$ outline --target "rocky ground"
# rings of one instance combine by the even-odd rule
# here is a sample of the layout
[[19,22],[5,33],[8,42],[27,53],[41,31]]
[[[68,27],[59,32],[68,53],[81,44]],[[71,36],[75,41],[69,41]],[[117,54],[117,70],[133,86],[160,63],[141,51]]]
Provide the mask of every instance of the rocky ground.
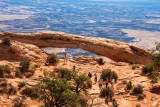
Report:
[[[135,65],[137,66],[134,70],[133,68],[134,64],[110,62],[107,62],[103,65],[98,65],[95,59],[96,58],[88,57],[84,57],[80,56],[68,60],[67,64],[65,66],[62,58],[57,66],[53,66],[37,65],[37,67],[35,73],[32,77],[28,78],[13,78],[7,79],[9,84],[10,83],[16,87],[18,91],[16,95],[11,95],[8,99],[6,95],[0,95],[0,107],[12,107],[14,102],[15,97],[16,98],[21,98],[20,90],[18,90],[18,83],[23,81],[27,83],[28,86],[33,86],[40,81],[44,74],[44,72],[52,71],[55,67],[62,67],[72,69],[75,64],[77,70],[81,73],[88,74],[90,71],[93,75],[96,71],[98,75],[98,79],[103,69],[110,69],[114,71],[118,74],[119,78],[116,84],[115,85],[115,91],[114,89],[115,96],[114,96],[117,100],[119,107],[136,107],[137,104],[139,104],[143,107],[160,107],[160,96],[159,94],[155,94],[150,92],[150,89],[152,86],[149,79],[145,76],[141,76],[141,69],[143,65]],[[91,98],[94,99],[93,102],[93,107],[112,107],[111,101],[110,103],[109,101],[109,105],[105,104],[104,98],[100,98],[99,96],[100,90],[98,84],[99,83],[94,83],[93,78],[92,76],[92,78],[93,84],[92,89],[88,90],[88,98],[91,103]],[[147,97],[143,99],[145,100],[137,100],[137,96],[130,95],[129,93],[125,92],[125,85],[122,83],[125,81],[130,81],[128,80],[132,81],[133,85],[141,84],[144,88],[144,93]],[[43,103],[37,100],[32,100],[31,98],[27,97],[24,100],[27,107],[38,107]],[[15,62],[11,61],[1,60],[0,65],[8,65],[12,68],[18,67],[19,66],[19,62]],[[105,87],[105,85],[102,86]]]

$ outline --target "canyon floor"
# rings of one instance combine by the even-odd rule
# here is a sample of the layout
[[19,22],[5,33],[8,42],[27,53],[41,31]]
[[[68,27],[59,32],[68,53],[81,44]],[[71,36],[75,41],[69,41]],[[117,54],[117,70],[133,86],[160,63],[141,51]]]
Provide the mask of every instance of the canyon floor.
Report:
[[[114,91],[115,95],[114,96],[117,101],[119,105],[119,107],[136,107],[137,104],[139,104],[143,107],[160,107],[160,96],[159,94],[155,94],[150,92],[150,89],[152,86],[149,79],[145,76],[141,76],[141,70],[143,66],[144,65],[140,65],[136,64],[137,68],[133,69],[134,64],[123,63],[119,62],[120,63],[114,62],[107,62],[103,65],[99,65],[94,59],[96,59],[92,57],[78,56],[79,57],[74,57],[69,59],[67,63],[68,64],[64,64],[64,60],[60,58],[60,63],[56,66],[51,66],[39,65],[36,70],[35,74],[32,77],[28,78],[24,78],[20,79],[20,78],[7,79],[8,83],[10,83],[18,89],[18,83],[23,81],[27,83],[28,86],[33,86],[37,83],[38,83],[40,79],[44,74],[44,72],[51,71],[56,67],[60,67],[72,69],[74,65],[75,67],[76,65],[76,70],[77,70],[81,73],[88,74],[88,72],[92,72],[92,76],[96,71],[98,75],[98,79],[103,69],[110,69],[114,71],[118,74],[118,80],[116,84],[115,83]],[[91,78],[93,82],[92,89],[88,90],[88,97],[90,104],[91,102],[91,98],[94,99],[93,102],[93,107],[112,107],[111,101],[110,103],[109,101],[109,105],[105,104],[105,99],[99,97],[100,90],[98,84],[99,83],[94,83],[93,78],[95,77],[91,76],[93,77]],[[144,88],[143,87],[145,96],[146,94],[146,98],[143,99],[145,100],[137,100],[137,96],[130,95],[130,94],[125,92],[125,89],[126,85],[122,83],[125,81],[132,81],[133,85],[141,84]],[[20,95],[20,91],[19,89],[16,95],[11,95],[8,99],[6,95],[0,95],[0,107],[12,107],[14,102],[14,99],[18,97],[23,97]],[[25,100],[25,104],[29,107],[38,107],[43,103],[38,100],[33,100],[26,96]],[[12,68],[18,67],[19,66],[19,62],[12,62],[4,60],[2,61],[1,59],[0,64],[1,65],[8,65]],[[105,87],[105,85],[102,86]]]

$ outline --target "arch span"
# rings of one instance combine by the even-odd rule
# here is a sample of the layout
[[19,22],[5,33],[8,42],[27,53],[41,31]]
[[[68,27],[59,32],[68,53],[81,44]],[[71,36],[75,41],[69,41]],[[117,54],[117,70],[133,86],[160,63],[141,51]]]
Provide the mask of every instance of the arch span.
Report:
[[150,53],[140,48],[133,46],[129,44],[113,40],[109,39],[101,38],[94,38],[81,36],[77,35],[62,33],[63,32],[44,31],[45,32],[40,32],[29,34],[22,34],[8,33],[0,33],[0,38],[8,36],[13,40],[14,40],[25,43],[33,44],[41,48],[49,47],[66,48],[80,48],[87,51],[100,55],[107,57],[115,61],[120,62],[136,63],[143,64],[150,63],[151,61],[152,60],[148,57],[150,54]]

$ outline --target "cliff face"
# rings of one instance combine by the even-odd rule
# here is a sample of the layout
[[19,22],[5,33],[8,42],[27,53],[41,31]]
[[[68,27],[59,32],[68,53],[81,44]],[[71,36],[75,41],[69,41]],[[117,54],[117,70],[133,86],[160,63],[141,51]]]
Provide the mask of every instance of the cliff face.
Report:
[[149,52],[146,51],[137,47],[130,45],[126,43],[121,42],[108,39],[100,38],[93,38],[75,35],[62,33],[63,32],[57,32],[45,31],[47,32],[42,32],[30,34],[22,34],[4,33],[0,33],[0,38],[2,38],[8,36],[12,39],[10,40],[15,40],[20,42],[32,44],[37,46],[41,48],[49,47],[68,48],[80,48],[87,51],[92,52],[99,55],[105,56],[115,61],[122,62],[136,63],[143,64],[150,63],[151,61],[151,59],[147,56],[149,56]]
[[48,54],[46,54],[40,49],[36,46],[31,44],[27,44],[14,41],[14,42],[11,43],[11,46],[7,47],[9,46],[3,46],[1,43],[0,48],[0,59],[3,60],[14,60],[18,61],[25,60],[30,60],[36,62],[44,63],[46,61],[47,55]]

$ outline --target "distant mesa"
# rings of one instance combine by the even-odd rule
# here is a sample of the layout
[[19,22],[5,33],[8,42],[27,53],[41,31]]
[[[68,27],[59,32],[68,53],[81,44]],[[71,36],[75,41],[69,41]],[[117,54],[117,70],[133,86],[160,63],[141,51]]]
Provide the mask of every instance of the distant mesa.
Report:
[[30,34],[14,33],[9,33],[3,32],[5,33],[0,33],[0,38],[5,38],[3,37],[9,36],[11,39],[12,40],[24,43],[29,44],[35,45],[40,48],[52,47],[61,48],[79,48],[93,53],[107,57],[114,61],[119,62],[135,63],[142,64],[146,64],[151,62],[151,60],[149,57],[150,53],[140,48],[133,46],[129,44],[113,40],[109,39],[101,38],[95,38],[80,36],[78,35],[68,34],[61,32],[45,31],[43,32],[39,32]]

